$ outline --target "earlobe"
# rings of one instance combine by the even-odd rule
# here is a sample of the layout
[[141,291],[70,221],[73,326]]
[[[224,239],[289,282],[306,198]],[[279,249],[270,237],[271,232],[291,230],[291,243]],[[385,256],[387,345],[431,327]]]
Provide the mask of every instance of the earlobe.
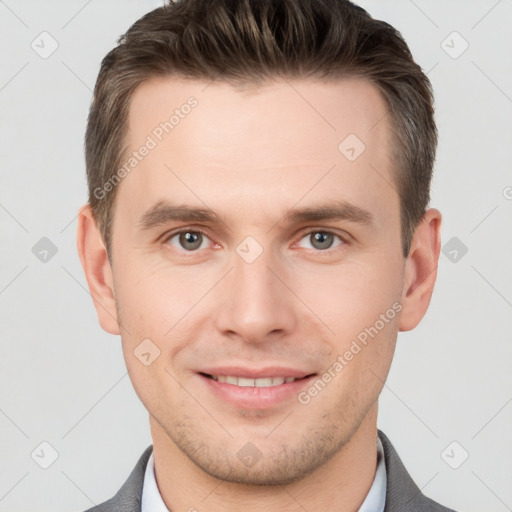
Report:
[[407,331],[416,327],[425,314],[429,306],[437,274],[437,269],[441,243],[440,231],[441,227],[441,213],[435,209],[429,209],[416,229],[411,244],[410,252],[405,265],[405,279],[402,297],[402,309],[399,326],[399,331]]
[[89,204],[85,204],[80,210],[78,217],[77,240],[78,252],[101,327],[106,331],[112,334],[120,334],[115,301],[112,271],[107,252]]

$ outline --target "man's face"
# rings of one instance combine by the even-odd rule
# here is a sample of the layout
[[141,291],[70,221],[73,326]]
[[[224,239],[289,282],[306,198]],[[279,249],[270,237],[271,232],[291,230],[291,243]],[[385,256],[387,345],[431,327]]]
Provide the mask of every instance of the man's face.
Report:
[[[157,143],[124,179],[118,188],[113,221],[112,255],[115,298],[125,359],[135,390],[149,412],[153,435],[176,445],[196,465],[217,478],[248,483],[286,483],[312,472],[336,454],[376,409],[376,402],[392,361],[404,284],[404,259],[401,252],[400,207],[390,159],[390,121],[384,101],[374,86],[357,78],[322,84],[310,81],[276,82],[258,90],[241,92],[229,86],[167,78],[148,81],[134,93],[129,111],[129,154],[148,142],[148,134]],[[218,220],[179,220],[169,215],[171,206],[213,210]],[[167,134],[155,129],[192,96],[198,101]],[[294,210],[317,209],[329,206],[341,207],[340,217],[292,217]],[[330,367],[331,380],[310,391]],[[265,379],[256,381],[232,378],[215,380],[207,375]],[[296,381],[280,383],[279,377],[297,377]]]

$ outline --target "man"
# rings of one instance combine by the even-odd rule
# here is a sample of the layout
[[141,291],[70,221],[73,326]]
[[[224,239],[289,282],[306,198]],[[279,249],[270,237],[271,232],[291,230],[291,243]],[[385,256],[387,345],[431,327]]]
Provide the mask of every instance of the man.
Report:
[[440,246],[440,212],[428,208],[430,182],[437,141],[431,86],[398,32],[346,0],[184,0],[157,9],[137,21],[104,59],[96,85],[85,139],[90,200],[79,215],[78,249],[102,329],[121,337],[125,361],[135,390],[148,411],[153,444],[144,453],[123,487],[110,501],[89,510],[156,511],[447,511],[423,495],[409,476],[387,437],[377,427],[378,398],[391,364],[398,332],[415,328],[427,310],[434,285]]

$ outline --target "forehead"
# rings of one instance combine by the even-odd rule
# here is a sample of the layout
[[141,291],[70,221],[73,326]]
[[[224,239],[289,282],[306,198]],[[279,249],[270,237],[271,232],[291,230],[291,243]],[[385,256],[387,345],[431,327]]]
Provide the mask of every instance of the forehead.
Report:
[[[151,79],[141,84],[132,95],[129,112],[129,140],[133,145],[150,133],[155,138],[176,139],[196,145],[200,142],[203,147],[216,148],[220,139],[226,147],[230,141],[249,148],[276,140],[283,144],[299,140],[306,143],[305,149],[318,146],[322,140],[328,147],[352,133],[365,143],[373,144],[377,148],[386,149],[385,137],[389,128],[386,102],[374,84],[361,78],[347,78],[324,82],[303,79],[299,80],[277,79],[260,87],[235,88],[224,82],[208,82],[171,77],[159,78]],[[171,123],[171,127],[165,130],[164,123]]]
[[359,78],[348,78],[327,82],[308,80],[277,80],[262,87],[241,90],[228,84],[166,77],[150,79],[136,89],[130,103],[127,141],[129,149],[127,157],[144,146],[150,147],[125,179],[122,187],[141,208],[146,208],[162,196],[177,195],[196,204],[203,197],[224,206],[235,190],[239,196],[251,197],[263,204],[269,196],[269,186],[281,192],[279,197],[291,207],[309,187],[311,196],[325,193],[337,187],[350,200],[364,195],[369,203],[382,196],[383,189],[392,182],[389,152],[390,120],[386,103],[376,85]]

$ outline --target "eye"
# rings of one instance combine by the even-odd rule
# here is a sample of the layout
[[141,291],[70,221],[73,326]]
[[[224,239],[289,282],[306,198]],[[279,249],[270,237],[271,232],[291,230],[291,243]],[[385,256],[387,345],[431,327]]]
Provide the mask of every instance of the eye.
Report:
[[330,231],[322,230],[314,230],[306,234],[301,240],[307,240],[311,242],[310,247],[305,247],[309,249],[312,248],[320,251],[324,251],[330,249],[333,245],[335,237],[340,241],[335,247],[344,244],[345,242],[340,236]]
[[206,248],[208,245],[207,241],[209,241],[208,237],[201,231],[185,229],[171,234],[165,239],[165,243],[170,245],[179,249],[184,249],[189,252],[195,252],[197,249]]

